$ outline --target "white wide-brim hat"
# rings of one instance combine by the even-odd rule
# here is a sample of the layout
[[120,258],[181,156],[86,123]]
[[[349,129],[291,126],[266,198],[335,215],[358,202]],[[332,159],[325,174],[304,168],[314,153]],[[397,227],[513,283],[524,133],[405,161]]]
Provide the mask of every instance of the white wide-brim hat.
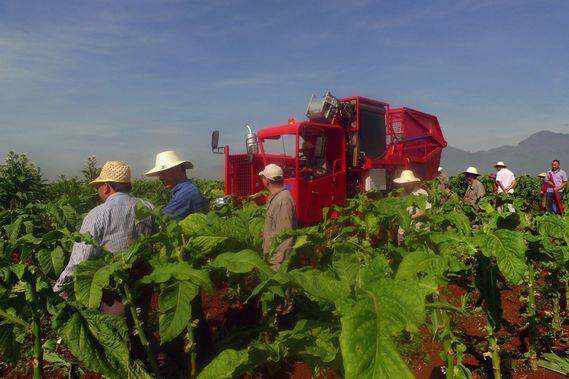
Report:
[[399,178],[394,179],[393,182],[399,184],[411,183],[420,182],[421,180],[414,175],[413,171],[409,170],[403,170]]
[[468,167],[464,172],[465,173],[474,175],[478,176],[479,174],[477,168],[470,166],[472,167]]
[[189,169],[193,168],[193,164],[189,161],[180,159],[176,152],[172,151],[165,151],[156,155],[155,167],[144,174],[147,176],[155,176],[161,172],[177,166],[182,165],[185,169]]
[[443,171],[443,167],[441,165],[440,167],[439,165],[438,170],[439,173]]
[[131,183],[131,173],[129,165],[121,161],[107,161],[103,166],[98,177],[91,181],[89,185],[93,186],[98,184],[110,182],[121,183]]
[[264,170],[260,172],[259,173],[258,175],[266,178],[270,180],[279,180],[283,178],[283,171],[281,167],[275,164],[270,164],[266,166],[265,166]]
[[496,167],[507,167],[507,166],[503,161],[499,161],[493,166]]

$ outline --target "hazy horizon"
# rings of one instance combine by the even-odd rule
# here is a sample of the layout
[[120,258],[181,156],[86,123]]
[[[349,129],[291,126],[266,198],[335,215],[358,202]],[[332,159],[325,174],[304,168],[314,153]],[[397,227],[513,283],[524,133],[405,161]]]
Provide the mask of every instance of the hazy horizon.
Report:
[[46,177],[78,175],[87,156],[95,155],[100,163],[116,158],[131,163],[135,177],[153,166],[156,152],[173,149],[195,164],[194,177],[221,177],[224,159],[209,152],[211,130],[221,129],[221,141],[240,151],[243,147],[244,124],[249,123],[257,128],[285,123],[290,116],[301,120],[310,96],[330,90],[338,97],[361,95],[437,115],[449,145],[470,151],[485,150],[504,145],[513,145],[540,129],[569,133],[569,40],[565,35],[569,16],[569,1],[434,1],[426,5],[411,1],[388,2],[367,0],[345,1],[282,2],[143,0],[73,2],[5,0],[0,5],[0,159],[10,150],[26,154],[41,167]]

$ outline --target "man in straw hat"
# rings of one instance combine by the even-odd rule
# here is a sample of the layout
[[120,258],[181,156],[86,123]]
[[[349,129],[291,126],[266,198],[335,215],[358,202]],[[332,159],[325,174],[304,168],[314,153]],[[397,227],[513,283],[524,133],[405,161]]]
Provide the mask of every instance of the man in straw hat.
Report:
[[[428,192],[419,186],[421,180],[415,176],[412,170],[403,170],[400,177],[394,179],[393,182],[400,185],[403,189],[402,196],[428,196]],[[425,210],[431,208],[430,202],[426,202],[425,209],[418,209],[415,207],[410,207],[409,212],[413,220],[425,215]]]
[[297,227],[296,211],[294,201],[290,192],[284,188],[284,180],[282,168],[275,164],[269,164],[259,174],[264,186],[268,189],[269,193],[266,215],[263,232],[263,253],[273,268],[278,270],[287,257],[292,246],[292,238],[288,238],[278,246],[271,256],[269,256],[273,242],[278,235],[285,231],[292,230]]
[[163,184],[165,188],[171,191],[172,196],[170,201],[164,209],[162,213],[169,214],[174,220],[181,220],[193,213],[199,213],[207,211],[207,203],[198,189],[186,175],[186,170],[193,168],[193,164],[189,161],[180,159],[176,152],[172,151],[164,151],[156,155],[155,167],[144,174],[147,176],[154,177],[158,177]]
[[[429,192],[419,187],[420,179],[415,176],[412,170],[403,170],[400,177],[394,179],[393,182],[401,186],[403,189],[401,196],[422,196],[427,197]],[[426,210],[432,207],[430,203],[426,201],[424,210],[415,206],[411,206],[407,208],[412,220],[418,219],[426,214]],[[400,245],[403,242],[405,233],[404,229],[400,226],[397,233],[397,240]],[[421,222],[414,222],[415,227],[420,228],[423,226]]]
[[475,206],[479,199],[485,195],[486,191],[484,186],[478,179],[479,174],[477,169],[474,167],[468,167],[464,173],[466,178],[469,185],[465,193],[464,197],[464,201],[470,205]]
[[[96,243],[106,251],[113,253],[127,250],[141,235],[152,233],[153,227],[153,221],[149,218],[137,222],[135,218],[136,205],[140,203],[149,208],[153,208],[152,204],[144,200],[136,198],[130,195],[131,185],[131,177],[130,168],[126,163],[119,161],[109,161],[103,166],[99,176],[88,184],[97,189],[98,194],[103,204],[92,209],[86,216],[80,229],[80,233],[90,234]],[[78,265],[82,262],[100,257],[103,253],[102,249],[91,244],[77,241],[73,246],[71,255],[68,264],[59,277],[54,287],[54,292],[60,292],[63,288],[64,283],[73,276]],[[124,315],[124,305],[117,301],[104,299],[100,309],[104,312],[119,315]]]

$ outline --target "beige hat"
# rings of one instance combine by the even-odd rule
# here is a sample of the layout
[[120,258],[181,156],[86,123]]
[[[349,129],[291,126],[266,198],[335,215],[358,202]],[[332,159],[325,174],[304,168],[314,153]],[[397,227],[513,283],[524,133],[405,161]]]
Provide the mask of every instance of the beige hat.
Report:
[[89,185],[94,185],[100,183],[112,182],[123,183],[131,183],[131,174],[129,165],[121,161],[109,161],[104,164],[98,177],[89,183]]
[[399,178],[394,179],[393,182],[400,184],[409,183],[420,182],[421,180],[414,175],[413,171],[409,170],[403,170]]
[[439,165],[438,170],[439,173],[443,171],[443,167],[441,165],[440,167]]
[[543,178],[544,178],[548,175],[544,172],[543,172],[539,174],[538,177]]
[[193,164],[188,161],[180,159],[177,154],[173,151],[165,151],[156,155],[155,167],[144,174],[147,176],[155,176],[161,172],[177,166],[182,165],[185,169],[189,169],[193,168]]
[[496,167],[507,167],[507,166],[503,161],[499,161],[493,166]]
[[479,173],[477,169],[477,168],[470,166],[472,167],[468,167],[464,172],[465,173],[471,174],[473,175],[477,175],[478,177]]
[[279,180],[283,178],[283,171],[281,167],[275,164],[270,164],[266,166],[265,166],[264,170],[260,172],[259,173],[258,175],[266,178],[270,180]]

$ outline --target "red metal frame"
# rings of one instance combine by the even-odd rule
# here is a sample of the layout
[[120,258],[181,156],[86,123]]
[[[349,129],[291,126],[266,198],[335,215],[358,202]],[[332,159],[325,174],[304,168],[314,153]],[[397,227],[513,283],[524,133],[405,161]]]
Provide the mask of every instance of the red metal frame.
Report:
[[[388,180],[404,168],[412,168],[424,179],[430,179],[436,176],[442,150],[447,145],[436,116],[405,107],[393,108],[387,103],[359,96],[340,99],[344,102],[356,101],[356,126],[345,131],[335,118],[332,123],[290,122],[285,125],[275,126],[259,130],[257,134],[259,140],[260,152],[248,160],[247,154],[239,154],[231,155],[227,146],[224,148],[226,169],[225,176],[225,193],[241,196],[251,195],[263,189],[258,174],[264,165],[273,162],[279,162],[284,158],[274,154],[267,154],[263,142],[268,139],[289,135],[295,135],[294,175],[285,177],[285,183],[290,189],[296,204],[298,218],[304,225],[320,221],[322,208],[337,204],[342,204],[346,199],[348,192],[352,192],[347,186],[347,172],[358,177],[358,186],[362,189],[367,170],[381,168],[386,170]],[[361,166],[347,168],[346,138],[360,131],[360,109],[361,103],[385,107],[386,133],[389,137],[385,154],[380,158],[375,159],[365,158]],[[299,140],[304,127],[319,127],[329,136],[335,136],[340,150],[336,155],[329,174],[316,179],[306,180],[301,177],[299,161]],[[249,183],[245,187],[238,179],[245,161],[249,166]],[[394,130],[394,122],[400,123],[401,133],[397,134]],[[341,160],[340,170],[335,172],[337,160]]]

